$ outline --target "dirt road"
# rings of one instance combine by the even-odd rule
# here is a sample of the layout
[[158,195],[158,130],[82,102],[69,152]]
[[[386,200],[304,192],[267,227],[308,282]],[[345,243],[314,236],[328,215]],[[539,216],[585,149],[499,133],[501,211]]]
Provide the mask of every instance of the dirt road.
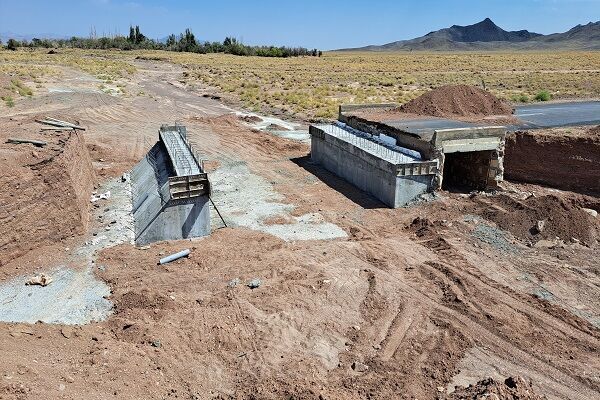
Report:
[[[69,69],[56,85],[71,92],[52,92],[0,113],[0,125],[13,132],[38,132],[33,118],[49,114],[87,126],[84,135],[99,182],[122,175],[154,143],[159,124],[176,121],[186,124],[191,138],[210,166],[217,203],[230,225],[201,240],[157,244],[142,250],[124,242],[94,255],[93,272],[110,287],[114,313],[106,320],[85,325],[0,323],[0,399],[56,398],[75,399],[138,398],[321,398],[330,399],[447,398],[457,385],[467,386],[489,377],[497,379],[518,375],[532,381],[536,393],[559,399],[588,399],[600,397],[600,299],[598,219],[591,216],[573,222],[579,230],[556,227],[558,238],[529,238],[503,217],[529,206],[531,191],[538,199],[553,194],[559,200],[547,202],[540,215],[567,212],[580,216],[580,207],[598,208],[597,199],[530,185],[508,185],[510,201],[497,196],[444,193],[435,201],[393,211],[310,162],[308,145],[250,129],[230,109],[202,95],[202,89],[183,88],[178,80],[182,70],[167,64],[143,62],[125,88],[129,95],[116,97],[94,90],[98,84],[89,77]],[[96,215],[114,207],[109,201],[93,211],[89,234],[69,236],[57,244],[34,249],[0,267],[2,281],[63,265],[80,270],[85,262],[73,252],[101,233],[108,224]],[[155,265],[161,256],[190,247],[191,257],[163,266]],[[261,279],[260,288],[252,289],[245,285],[252,279]],[[126,227],[127,219],[116,216],[114,225]]]

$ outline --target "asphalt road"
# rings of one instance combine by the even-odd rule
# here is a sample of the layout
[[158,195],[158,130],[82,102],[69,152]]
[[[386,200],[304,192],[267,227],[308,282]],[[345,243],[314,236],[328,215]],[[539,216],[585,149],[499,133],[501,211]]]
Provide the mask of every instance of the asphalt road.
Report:
[[533,105],[526,105],[516,107],[515,115],[520,119],[526,123],[528,128],[545,128],[566,126],[587,125],[593,125],[600,124],[600,101],[587,101],[585,102],[553,103],[547,104],[542,103]]
[[[587,101],[583,102],[553,103],[542,103],[531,105],[516,106],[515,115],[524,123],[516,125],[508,126],[508,130],[535,129],[569,126],[588,125],[600,125],[600,101]],[[441,129],[464,128],[485,125],[483,124],[476,124],[441,118],[430,118],[428,119],[400,120],[396,121],[386,121],[387,124],[420,136],[425,139],[432,135],[434,130]]]

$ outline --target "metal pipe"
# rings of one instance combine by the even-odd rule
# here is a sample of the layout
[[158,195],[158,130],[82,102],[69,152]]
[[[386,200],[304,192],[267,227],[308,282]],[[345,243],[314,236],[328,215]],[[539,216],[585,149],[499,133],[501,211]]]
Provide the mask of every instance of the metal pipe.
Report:
[[190,253],[190,249],[186,249],[179,252],[160,259],[159,264],[165,264],[176,260],[183,257],[187,257]]

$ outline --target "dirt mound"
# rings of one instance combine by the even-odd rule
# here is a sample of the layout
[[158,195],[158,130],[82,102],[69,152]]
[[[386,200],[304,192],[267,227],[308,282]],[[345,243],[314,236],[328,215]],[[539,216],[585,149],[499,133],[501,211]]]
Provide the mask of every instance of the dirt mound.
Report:
[[[476,213],[488,220],[492,221],[501,228],[512,233],[515,237],[532,242],[536,242],[543,239],[553,240],[557,237],[567,242],[574,238],[588,245],[593,244],[597,236],[598,223],[596,219],[578,207],[556,196],[550,195],[539,197],[531,197],[526,200],[518,200],[506,195],[500,195],[490,198],[475,198],[476,207],[471,212]],[[538,221],[543,222],[540,230],[538,226]]]
[[506,116],[512,114],[513,110],[509,104],[499,99],[489,92],[473,86],[463,85],[447,85],[435,89],[401,106],[399,111],[407,113],[440,117],[461,117]]
[[12,258],[17,257],[36,247],[52,244],[76,234],[84,233],[88,225],[88,214],[95,177],[90,158],[82,134],[77,132],[61,135],[51,149],[35,150],[29,145],[9,148],[9,145],[2,145],[2,151],[17,153],[15,157],[24,162],[36,160],[32,163],[15,166],[12,160],[0,162],[0,167],[3,171],[0,177],[0,230],[0,265]]
[[[600,128],[596,127],[586,132],[575,134],[572,129],[568,133],[563,130],[538,132],[517,132],[507,136],[504,162],[505,178],[509,180],[548,185],[559,189],[576,191],[591,194],[600,194],[600,132]],[[595,131],[597,136],[593,136]]]
[[449,396],[449,399],[478,399],[517,400],[542,400],[548,398],[539,395],[534,392],[531,382],[527,382],[520,376],[507,378],[502,382],[489,378],[482,380],[477,383],[466,388],[459,388]]

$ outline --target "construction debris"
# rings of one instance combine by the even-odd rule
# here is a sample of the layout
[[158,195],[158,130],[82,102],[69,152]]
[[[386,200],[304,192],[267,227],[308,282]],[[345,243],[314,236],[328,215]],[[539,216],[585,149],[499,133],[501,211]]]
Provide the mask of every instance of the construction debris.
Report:
[[186,249],[179,252],[166,257],[160,259],[159,264],[164,264],[169,263],[183,257],[187,257],[190,253],[190,249]]
[[44,275],[45,274],[41,274],[32,278],[26,282],[26,285],[36,285],[43,286],[43,287],[48,285],[52,282],[52,278]]
[[368,365],[365,364],[358,361],[354,361],[351,366],[352,369],[357,372],[365,372],[369,369]]
[[47,145],[47,142],[43,141],[29,139],[15,138],[8,138],[7,142],[5,143],[22,144],[28,144],[26,143],[32,144],[37,147],[43,147]]
[[536,223],[535,227],[535,231],[538,233],[542,233],[544,231],[545,225],[545,220],[538,220]]
[[36,122],[57,127],[65,128],[69,128],[81,130],[85,130],[85,128],[78,125],[74,124],[64,121],[48,117],[44,117],[47,119],[43,120],[36,120]]
[[91,197],[90,202],[94,203],[95,202],[102,199],[106,200],[110,198],[112,192],[108,191],[107,192],[99,194],[93,193]]
[[228,286],[232,288],[236,286],[241,282],[239,278],[236,278],[232,280],[228,283]]
[[59,127],[47,128],[43,127],[45,128],[40,128],[41,131],[63,131],[67,130],[71,131],[75,129],[71,127]]
[[256,278],[254,279],[253,279],[246,285],[251,289],[255,289],[260,287],[262,283],[260,279]]

